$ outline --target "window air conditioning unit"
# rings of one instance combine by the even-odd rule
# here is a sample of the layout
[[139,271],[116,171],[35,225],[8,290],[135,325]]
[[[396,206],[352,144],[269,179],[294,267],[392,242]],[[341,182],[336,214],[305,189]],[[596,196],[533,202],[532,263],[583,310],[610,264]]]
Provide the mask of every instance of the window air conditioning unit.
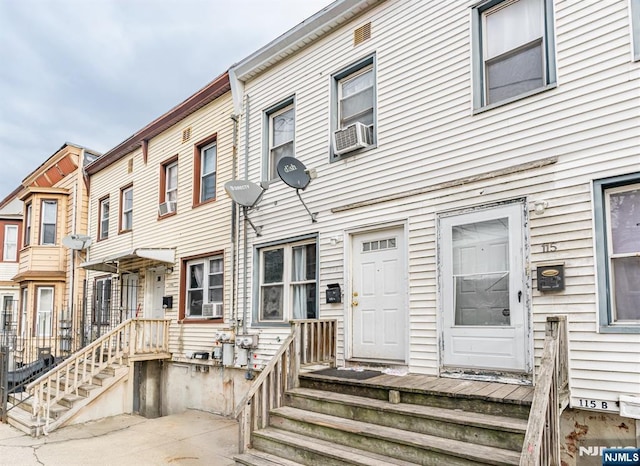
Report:
[[174,201],[168,201],[166,202],[160,203],[159,206],[158,211],[160,216],[166,215],[170,213],[174,213],[176,210],[176,202]]
[[207,303],[203,304],[202,313],[203,318],[223,318],[223,307],[221,303]]
[[370,137],[370,128],[362,123],[357,122],[342,129],[335,131],[333,135],[334,149],[334,154],[339,155],[353,151],[357,149],[364,148],[371,144]]

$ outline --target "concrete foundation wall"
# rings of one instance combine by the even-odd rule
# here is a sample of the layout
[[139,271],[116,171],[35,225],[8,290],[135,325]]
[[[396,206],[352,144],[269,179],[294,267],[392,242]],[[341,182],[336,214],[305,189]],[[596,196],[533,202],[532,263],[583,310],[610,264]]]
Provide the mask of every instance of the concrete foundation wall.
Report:
[[562,466],[600,466],[602,462],[601,447],[640,447],[640,420],[625,418],[615,414],[573,409],[566,409],[562,414],[560,426],[561,432],[561,452]]
[[251,382],[245,379],[246,370],[217,366],[206,364],[204,360],[202,364],[180,363],[165,363],[162,390],[162,402],[163,410],[162,415],[181,413],[188,409],[196,409],[222,415],[227,415],[231,414],[236,405],[249,389]]

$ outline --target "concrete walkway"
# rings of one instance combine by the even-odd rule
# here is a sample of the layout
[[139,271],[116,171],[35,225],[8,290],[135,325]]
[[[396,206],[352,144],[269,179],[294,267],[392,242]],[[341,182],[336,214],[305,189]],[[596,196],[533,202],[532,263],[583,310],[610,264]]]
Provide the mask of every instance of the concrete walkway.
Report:
[[204,412],[191,410],[184,413],[155,419],[147,419],[134,415],[122,415],[84,424],[66,427],[53,432],[45,437],[35,439],[6,424],[0,424],[0,465],[22,466],[89,465],[199,465],[234,466],[233,455],[237,453],[238,437],[238,422]]

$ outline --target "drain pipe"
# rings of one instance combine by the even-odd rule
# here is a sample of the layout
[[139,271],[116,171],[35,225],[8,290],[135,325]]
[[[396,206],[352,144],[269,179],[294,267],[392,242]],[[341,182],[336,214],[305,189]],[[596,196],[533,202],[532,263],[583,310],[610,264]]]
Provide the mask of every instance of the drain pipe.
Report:
[[[237,253],[237,204],[232,199],[231,206],[231,275],[232,279],[231,300],[231,322],[234,329],[237,327],[237,310],[236,306],[237,292],[237,279],[236,275]],[[231,119],[233,122],[232,147],[232,178],[234,181],[237,177],[237,136],[239,116],[235,114],[231,114]]]
[[[242,325],[243,333],[247,334],[248,296],[247,274],[248,263],[247,254],[248,256],[247,228],[247,221],[246,210],[243,214],[243,240],[244,244],[243,259],[243,310]],[[250,101],[248,93],[246,96],[245,111],[245,137],[244,160],[244,179],[248,181],[249,149],[249,129]]]

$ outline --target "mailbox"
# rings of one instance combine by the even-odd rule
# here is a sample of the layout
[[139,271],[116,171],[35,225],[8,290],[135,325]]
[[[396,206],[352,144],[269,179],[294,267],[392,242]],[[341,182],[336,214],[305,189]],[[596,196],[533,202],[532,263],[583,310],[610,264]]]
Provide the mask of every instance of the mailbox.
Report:
[[163,308],[166,309],[172,309],[173,305],[173,296],[163,296]]
[[326,304],[335,303],[341,303],[341,290],[340,285],[336,283],[337,284],[328,284],[326,292]]
[[565,289],[564,269],[564,265],[549,265],[545,266],[538,266],[536,270],[537,272],[537,290],[542,292],[561,291]]

